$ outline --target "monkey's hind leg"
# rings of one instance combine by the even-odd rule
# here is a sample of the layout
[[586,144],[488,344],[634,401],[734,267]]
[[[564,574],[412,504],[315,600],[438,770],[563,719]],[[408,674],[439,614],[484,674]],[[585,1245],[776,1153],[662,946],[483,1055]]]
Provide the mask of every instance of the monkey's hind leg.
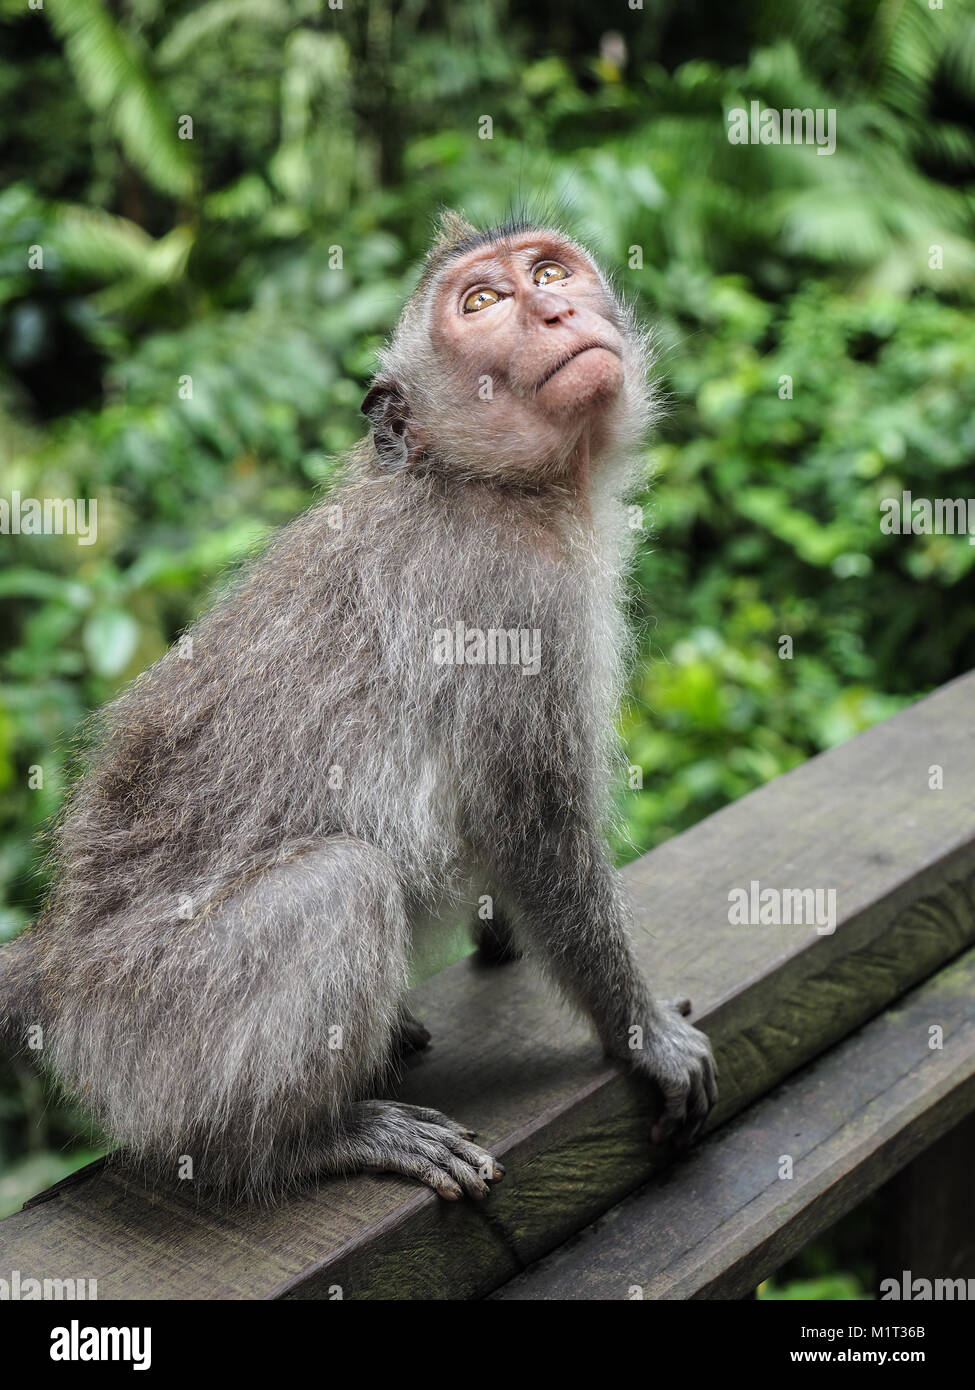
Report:
[[191,1179],[203,1188],[263,1199],[326,1174],[376,1169],[414,1175],[450,1197],[460,1190],[482,1196],[494,1174],[489,1157],[472,1147],[460,1127],[435,1112],[418,1111],[379,1099],[388,1078],[407,980],[408,927],[403,894],[395,867],[382,850],[350,837],[339,836],[316,845],[295,846],[191,919],[174,921],[167,901],[159,909],[150,934],[140,920],[116,934],[110,988],[91,988],[104,977],[105,961],[72,936],[54,941],[64,1003],[52,1030],[51,1063],[69,1089],[82,1096],[112,1138],[164,1178],[183,1175],[184,1158],[192,1159]]
[[[297,1087],[292,1083],[290,1100],[278,1113],[291,1115],[280,1131],[281,1158],[297,1179],[369,1171],[396,1173],[425,1182],[445,1198],[484,1197],[503,1172],[492,1156],[470,1142],[471,1132],[436,1110],[374,1098],[397,1050],[406,1041],[419,1049],[430,1036],[405,1003],[406,913],[399,880],[391,861],[378,849],[347,837],[328,842],[300,858],[300,875],[274,874],[242,904],[242,918],[280,919],[287,928],[286,960],[276,993],[278,1028],[287,1027],[289,1051],[304,1056]],[[292,1026],[300,981],[313,982],[314,1002],[304,1029]]]
[[[380,1099],[397,1048],[406,1037],[418,1048],[430,1037],[405,1004],[408,927],[403,893],[394,865],[380,849],[348,837],[339,837],[305,851],[246,888],[213,925],[214,937],[230,947],[233,956],[223,976],[236,984],[236,1029],[250,1017],[257,1026],[249,1059],[235,1047],[236,1080],[241,1092],[241,1119],[247,1132],[275,1130],[270,1172],[299,1181],[365,1171],[394,1172],[424,1182],[449,1200],[465,1195],[482,1198],[503,1174],[491,1156],[471,1143],[469,1131],[439,1112]],[[262,947],[244,992],[239,952],[251,954],[256,940]]]

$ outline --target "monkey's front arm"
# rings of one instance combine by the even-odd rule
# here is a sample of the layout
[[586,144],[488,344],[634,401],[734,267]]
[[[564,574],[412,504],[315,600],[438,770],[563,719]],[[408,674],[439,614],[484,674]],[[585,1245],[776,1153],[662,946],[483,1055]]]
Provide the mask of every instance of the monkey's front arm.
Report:
[[628,938],[628,908],[619,875],[610,863],[599,833],[579,824],[546,829],[523,849],[502,855],[493,868],[504,887],[502,902],[516,924],[516,933],[529,936],[542,963],[567,996],[591,1018],[606,1051],[655,1084],[663,1095],[663,1111],[651,1131],[654,1143],[673,1137],[690,1141],[700,1129],[717,1097],[716,1070],[708,1038],[685,1019],[687,1001],[669,1002],[653,1000],[635,964]]

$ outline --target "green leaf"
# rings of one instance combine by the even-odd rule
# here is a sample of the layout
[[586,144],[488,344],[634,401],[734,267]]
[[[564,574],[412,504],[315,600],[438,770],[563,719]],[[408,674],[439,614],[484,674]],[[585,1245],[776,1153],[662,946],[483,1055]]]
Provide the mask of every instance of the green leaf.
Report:
[[182,197],[191,195],[197,182],[191,143],[177,138],[177,112],[168,108],[145,66],[134,39],[116,23],[101,0],[49,0],[45,9],[55,33],[60,37],[82,94],[95,111],[106,115],[127,156],[146,179],[162,191]]
[[84,584],[49,573],[24,567],[16,567],[0,572],[0,597],[27,597],[52,600],[64,603],[76,608],[84,607],[90,600],[90,591]]
[[83,645],[93,671],[100,676],[113,677],[121,673],[133,656],[138,642],[139,632],[138,623],[122,609],[102,608],[92,615],[85,625],[82,636]]
[[69,205],[60,209],[55,225],[54,244],[60,260],[69,268],[110,280],[126,277],[155,284],[165,284],[177,280],[184,272],[193,241],[193,233],[188,226],[177,226],[157,241],[136,224],[122,217],[114,216],[100,209]]

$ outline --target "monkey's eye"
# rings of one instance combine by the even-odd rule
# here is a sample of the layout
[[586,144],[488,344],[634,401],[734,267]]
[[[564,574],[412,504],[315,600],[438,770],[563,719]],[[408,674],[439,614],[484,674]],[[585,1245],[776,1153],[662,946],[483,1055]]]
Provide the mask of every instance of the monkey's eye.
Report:
[[472,291],[463,302],[463,313],[472,313],[499,302],[501,297],[499,293],[489,288],[483,288]]
[[571,273],[561,264],[551,261],[544,261],[535,266],[532,271],[532,277],[535,283],[542,287],[567,279]]

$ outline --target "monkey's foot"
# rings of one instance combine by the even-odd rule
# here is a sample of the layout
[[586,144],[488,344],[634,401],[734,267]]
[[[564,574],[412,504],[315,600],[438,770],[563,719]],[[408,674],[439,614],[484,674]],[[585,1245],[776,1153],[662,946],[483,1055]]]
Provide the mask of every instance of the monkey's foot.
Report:
[[389,1101],[365,1101],[350,1107],[341,1154],[336,1156],[339,1169],[398,1173],[425,1183],[447,1200],[457,1200],[465,1194],[479,1200],[489,1196],[490,1185],[501,1180],[505,1170],[490,1154],[470,1142],[474,1134],[436,1110]]
[[479,962],[486,965],[499,965],[520,959],[522,954],[506,922],[500,917],[493,920],[478,921],[475,925],[473,933]]
[[400,1058],[428,1048],[431,1040],[431,1033],[410,1010],[404,1007],[401,1011],[393,1039],[393,1050]]

